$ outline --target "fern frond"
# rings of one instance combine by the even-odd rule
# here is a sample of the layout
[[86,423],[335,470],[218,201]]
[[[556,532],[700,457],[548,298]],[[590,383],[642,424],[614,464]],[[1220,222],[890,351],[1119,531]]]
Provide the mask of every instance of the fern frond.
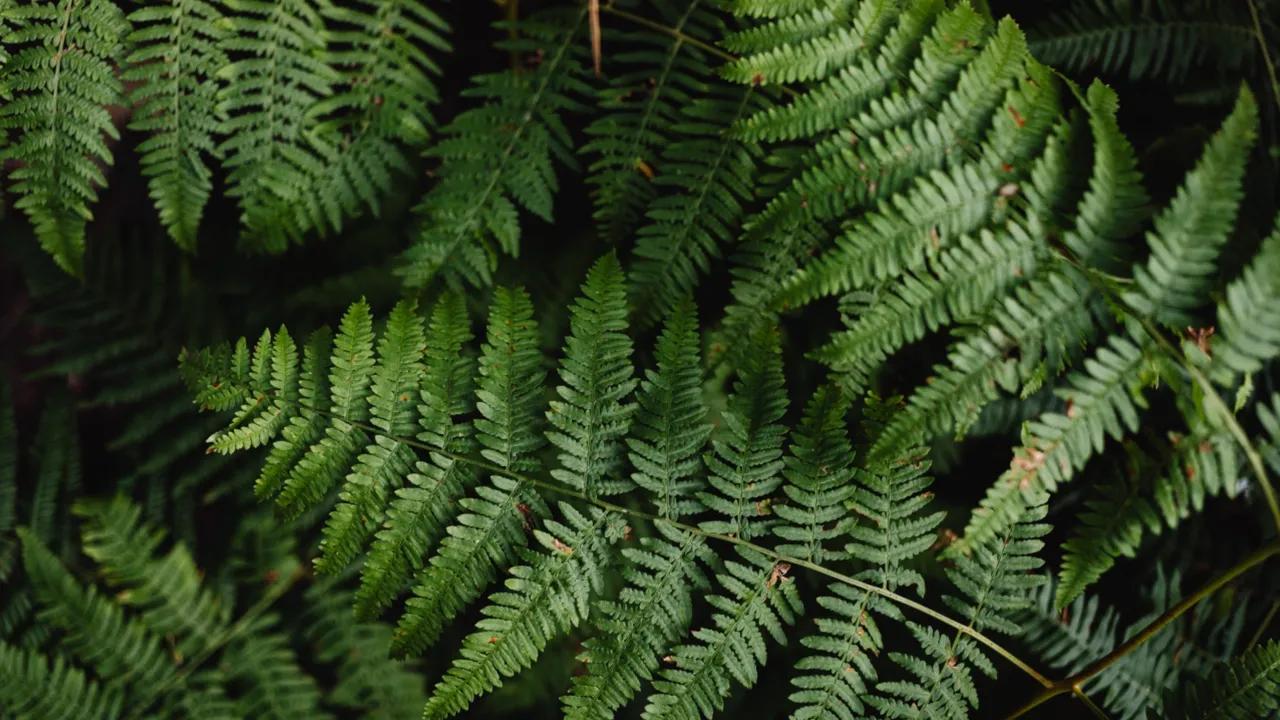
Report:
[[1209,679],[1188,686],[1184,693],[1184,704],[1171,716],[1180,720],[1223,720],[1240,717],[1263,717],[1280,709],[1280,644],[1273,640],[1254,648],[1214,673]]
[[160,640],[135,619],[127,619],[119,606],[102,596],[93,588],[82,587],[65,568],[57,557],[37,539],[20,528],[18,534],[22,543],[24,568],[42,608],[41,619],[64,633],[62,644],[89,666],[93,667],[99,677],[110,679],[111,684],[134,689],[133,700],[138,701],[165,683],[174,674],[174,666]]
[[626,564],[622,572],[626,584],[614,600],[601,600],[595,616],[595,635],[584,643],[585,648],[581,658],[586,664],[586,673],[575,678],[571,693],[562,698],[566,718],[573,720],[609,720],[640,691],[642,685],[651,679],[660,666],[660,658],[688,629],[693,617],[693,590],[708,588],[708,582],[699,565],[711,561],[713,553],[702,538],[692,533],[675,531],[659,523],[660,537],[644,538],[642,548],[624,548],[621,552]]
[[268,615],[257,619],[251,632],[230,645],[223,655],[227,684],[242,689],[235,701],[236,709],[241,716],[279,720],[301,717],[327,718],[320,710],[321,694],[314,678],[307,674],[285,636],[272,630],[278,618]]
[[1136,311],[1177,329],[1196,324],[1193,312],[1201,302],[1215,268],[1214,259],[1231,234],[1243,193],[1244,173],[1250,150],[1257,135],[1258,109],[1250,89],[1243,85],[1234,109],[1211,140],[1196,166],[1189,174],[1168,207],[1155,218],[1153,231],[1147,236],[1152,253],[1146,264],[1134,267],[1135,286],[1122,296]]
[[[448,620],[479,595],[501,570],[515,559],[516,549],[524,546],[533,520],[549,513],[538,492],[528,482],[497,473],[460,502],[463,512],[457,516],[433,557],[420,572],[392,642],[393,655],[419,654],[436,638]],[[509,472],[520,474],[536,471],[540,465],[536,454],[543,444],[538,421],[543,401],[543,373],[532,304],[524,290],[498,288],[490,312],[486,345],[482,348],[476,394],[479,417],[473,422],[481,455],[487,461]]]
[[229,62],[222,46],[226,30],[220,11],[206,0],[183,0],[172,3],[152,3],[132,12],[129,17],[135,28],[129,37],[132,50],[122,79],[135,84],[129,98],[136,108],[131,128],[149,135],[138,147],[151,196],[162,222],[177,245],[187,251],[194,251],[201,219],[212,188],[212,172],[208,162],[215,149],[215,139],[222,119],[218,109],[218,71]]
[[0,708],[4,708],[16,718],[74,718],[88,720],[113,720],[122,716],[124,710],[122,699],[118,692],[107,689],[87,678],[84,673],[58,658],[49,663],[41,654],[0,642]]
[[474,471],[468,464],[457,461],[453,456],[470,452],[473,448],[469,424],[463,417],[472,410],[471,386],[474,361],[461,353],[472,337],[465,305],[458,294],[446,294],[434,307],[426,340],[426,356],[422,375],[418,438],[436,451],[415,464],[416,471],[407,475],[408,485],[396,491],[396,496],[388,509],[385,527],[378,532],[361,572],[361,586],[354,599],[358,617],[373,619],[401,590],[406,581],[420,568],[428,549],[439,540],[447,523],[453,519],[452,508],[474,481]]
[[442,160],[438,181],[417,209],[425,217],[418,239],[403,257],[401,271],[406,285],[412,288],[427,286],[441,272],[452,285],[462,281],[472,285],[489,285],[498,252],[517,257],[520,243],[520,208],[550,222],[557,181],[553,158],[572,164],[572,142],[561,115],[579,109],[578,97],[587,95],[585,45],[578,39],[586,18],[586,7],[566,13],[552,13],[521,20],[518,38],[499,44],[533,67],[479,76],[464,94],[485,100],[485,105],[463,112],[442,130],[444,137],[430,153]]
[[697,310],[691,301],[686,300],[675,307],[667,319],[654,350],[656,369],[647,370],[637,393],[637,414],[627,441],[630,463],[634,468],[631,480],[651,496],[659,514],[664,518],[677,519],[697,512],[701,507],[695,495],[703,486],[701,454],[713,427],[706,423],[707,409],[701,393],[702,373]]
[[105,503],[80,503],[74,508],[85,520],[82,530],[84,553],[98,564],[107,583],[124,591],[116,599],[140,610],[142,622],[158,637],[173,637],[183,654],[190,654],[217,638],[228,620],[228,608],[220,606],[216,598],[201,586],[199,572],[186,548],[179,543],[157,560],[154,556],[164,539],[162,533],[141,525],[141,509],[121,497]]
[[781,523],[772,532],[781,541],[777,546],[777,552],[821,564],[843,558],[843,549],[834,547],[835,542],[847,534],[851,520],[847,515],[846,504],[857,490],[853,483],[853,449],[847,433],[846,422],[849,406],[847,398],[835,387],[823,386],[817,390],[806,405],[801,422],[792,435],[790,450],[784,459],[783,490],[786,500],[774,509]]
[[314,162],[315,149],[306,115],[319,99],[330,96],[339,78],[337,72],[318,57],[327,45],[322,15],[312,3],[302,0],[269,3],[258,0],[236,0],[230,30],[222,42],[228,55],[237,58],[218,72],[223,81],[218,108],[228,117],[221,127],[226,138],[219,147],[228,176],[228,195],[240,201],[242,223],[260,250],[283,253],[292,238],[288,226],[278,223],[275,208],[295,202],[307,162]]
[[20,196],[14,205],[26,213],[42,246],[61,268],[74,275],[81,275],[86,223],[93,217],[90,207],[106,180],[102,167],[113,162],[107,142],[120,139],[106,106],[119,104],[122,89],[114,69],[130,25],[115,3],[104,0],[64,0],[54,3],[34,3],[5,9],[9,20],[16,26],[5,39],[14,49],[0,78],[0,97],[8,98],[0,107],[0,129],[16,133],[15,139],[0,154],[5,161],[21,163],[11,173],[14,192]]
[[678,646],[671,652],[670,667],[663,670],[653,684],[655,692],[647,700],[643,717],[647,720],[670,718],[678,720],[705,720],[721,709],[733,683],[750,688],[757,681],[760,667],[766,662],[767,646],[766,635],[779,644],[786,643],[786,627],[794,623],[802,608],[794,579],[787,576],[791,566],[773,560],[743,547],[739,551],[740,561],[726,560],[722,571],[715,578],[723,593],[707,599],[713,610],[711,624],[692,633],[697,643]]
[[554,479],[592,498],[623,493],[632,488],[631,482],[618,476],[623,460],[623,437],[627,434],[636,405],[625,402],[637,383],[631,362],[632,344],[627,334],[627,310],[625,278],[615,255],[610,253],[598,260],[589,271],[581,289],[581,295],[570,308],[570,335],[566,338],[559,372],[561,383],[556,389],[558,399],[550,401],[547,418],[554,430],[547,434],[548,441],[560,450],[558,457],[561,467],[550,471]]
[[680,138],[665,147],[652,185],[661,194],[649,204],[645,214],[648,222],[638,230],[629,277],[631,303],[640,321],[650,323],[662,317],[695,288],[699,275],[707,272],[711,264],[731,242],[753,193],[753,174],[761,156],[758,147],[730,135],[727,129],[761,103],[759,90],[725,89],[716,85],[684,107],[676,125]]
[[[834,720],[866,712],[866,700],[878,675],[872,660],[885,649],[880,620],[900,623],[906,620],[899,609],[874,592],[834,583],[817,602],[826,612],[816,620],[818,631],[803,638],[801,644],[813,652],[797,663],[790,700],[798,707],[790,716],[796,720]],[[883,467],[858,471],[852,502],[862,521],[853,523],[846,553],[870,565],[856,577],[889,590],[908,585],[923,595],[924,578],[908,565],[935,542],[934,531],[943,518],[943,512],[923,513],[930,500],[928,464],[923,454],[917,451]]]
[[[981,630],[1015,634],[1019,632],[1015,614],[1031,604],[1027,594],[1045,579],[1032,573],[1044,563],[1034,555],[1043,547],[1042,537],[1049,532],[1050,526],[1041,522],[1047,512],[1043,494],[1038,502],[1033,502],[1005,532],[980,545],[972,546],[972,555],[957,555],[956,566],[946,574],[962,595],[945,597],[947,604],[965,620],[968,626]],[[893,652],[889,656],[908,673],[908,680],[882,682],[876,688],[885,696],[869,698],[869,702],[887,718],[931,717],[963,720],[979,705],[973,670],[989,676],[996,674],[992,662],[972,638],[958,632],[949,638],[932,628],[909,622],[908,626],[920,646],[921,656]]]
[[378,359],[370,387],[370,424],[380,432],[359,458],[344,482],[338,503],[328,517],[320,545],[320,556],[316,561],[317,572],[331,573],[351,562],[362,549],[381,522],[388,497],[403,481],[408,474],[415,457],[413,450],[399,439],[413,434],[416,395],[423,370],[421,358],[425,349],[425,339],[422,321],[413,302],[403,301],[392,310],[378,344]]
[[527,564],[511,568],[505,591],[493,594],[474,633],[465,639],[460,654],[433,691],[422,716],[427,719],[451,717],[467,708],[474,698],[496,687],[502,679],[530,666],[552,638],[574,628],[589,616],[592,595],[602,588],[611,544],[622,537],[625,525],[620,517],[594,508],[584,513],[567,504],[559,505],[564,522],[550,521],[534,534],[542,548]]
[[1220,382],[1231,385],[1238,376],[1259,372],[1266,362],[1280,355],[1280,314],[1274,308],[1280,305],[1280,220],[1238,279],[1227,286],[1224,297],[1217,310],[1217,332],[1212,340],[1213,376]]
[[737,369],[737,377],[727,407],[722,416],[723,436],[713,438],[712,449],[703,460],[709,470],[708,491],[699,494],[700,501],[719,518],[703,521],[702,527],[712,532],[731,534],[749,540],[762,535],[769,510],[766,500],[783,482],[783,442],[787,429],[780,421],[787,407],[778,333],[777,329],[769,329],[753,337],[743,363]]
[[776,20],[735,34],[726,43],[733,51],[749,53],[728,64],[723,71],[726,78],[739,83],[778,84],[809,81],[822,78],[847,65],[868,49],[876,47],[894,17],[896,0],[872,0],[865,2],[842,1],[838,2],[818,3],[812,8],[789,13],[779,11]]

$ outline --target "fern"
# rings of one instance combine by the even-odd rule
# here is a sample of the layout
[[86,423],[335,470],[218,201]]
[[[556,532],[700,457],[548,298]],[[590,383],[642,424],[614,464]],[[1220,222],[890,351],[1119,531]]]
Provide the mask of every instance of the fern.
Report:
[[580,108],[575,96],[586,94],[584,52],[578,37],[586,17],[585,9],[569,13],[556,13],[520,23],[521,38],[503,43],[502,47],[532,66],[526,69],[478,76],[467,94],[487,100],[485,104],[462,113],[441,131],[446,136],[430,153],[442,161],[439,181],[417,209],[424,217],[423,228],[415,244],[404,254],[402,270],[405,282],[410,287],[423,287],[443,271],[450,283],[489,284],[498,252],[518,256],[520,237],[519,207],[550,222],[556,181],[553,158],[571,161],[571,143],[561,114]]
[[17,133],[14,143],[3,149],[4,160],[23,163],[11,173],[19,197],[15,205],[26,213],[42,246],[66,272],[80,275],[84,250],[85,225],[93,217],[90,207],[107,179],[99,164],[110,165],[112,157],[107,143],[120,137],[106,106],[118,103],[122,90],[114,71],[129,24],[115,4],[101,0],[64,0],[57,2],[26,4],[5,10],[15,27],[6,40],[16,48],[5,64],[0,81],[0,97],[9,98],[0,109],[0,128]]
[[1185,706],[1174,714],[1178,718],[1222,718],[1247,716],[1262,717],[1280,707],[1280,691],[1278,677],[1280,670],[1280,648],[1272,641],[1232,660],[1230,665],[1215,673],[1210,680],[1188,688],[1185,693]]
[[220,119],[217,106],[218,72],[228,61],[223,48],[226,33],[216,6],[203,0],[185,0],[167,6],[157,3],[135,10],[128,18],[136,27],[128,39],[134,48],[128,58],[129,67],[122,79],[135,83],[130,100],[139,107],[131,128],[151,135],[138,148],[158,215],[173,239],[183,249],[194,250],[201,219],[213,186],[209,157],[213,153]]

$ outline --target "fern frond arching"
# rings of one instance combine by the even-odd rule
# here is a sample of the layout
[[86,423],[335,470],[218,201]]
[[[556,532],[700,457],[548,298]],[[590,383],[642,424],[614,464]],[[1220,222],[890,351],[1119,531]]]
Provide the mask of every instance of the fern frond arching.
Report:
[[629,481],[617,476],[623,460],[623,439],[629,428],[636,405],[626,401],[637,383],[631,361],[632,343],[627,334],[627,311],[625,278],[615,255],[608,253],[593,265],[582,286],[582,294],[570,308],[570,333],[566,340],[559,371],[561,383],[556,390],[559,399],[550,401],[547,418],[554,431],[548,433],[548,440],[560,450],[558,456],[561,467],[550,471],[553,478],[592,498],[626,492],[631,486]]
[[1239,376],[1257,372],[1263,368],[1264,363],[1280,354],[1280,314],[1275,309],[1280,303],[1280,218],[1276,227],[1264,241],[1261,248],[1239,278],[1226,287],[1224,300],[1218,306],[1217,332],[1212,341],[1213,375],[1218,381],[1228,384]]
[[277,222],[276,207],[294,202],[306,162],[314,162],[315,149],[306,122],[307,114],[319,98],[329,96],[338,78],[335,70],[315,57],[326,47],[323,20],[317,8],[304,0],[289,0],[278,3],[241,3],[223,44],[228,54],[237,57],[219,71],[224,83],[218,105],[228,118],[223,124],[224,141],[219,147],[228,176],[228,194],[240,201],[243,225],[262,251],[283,252],[292,238],[289,228]]
[[488,285],[499,252],[516,257],[520,244],[520,208],[549,222],[557,183],[555,162],[572,163],[572,142],[561,115],[579,109],[579,97],[587,94],[585,48],[578,38],[586,20],[586,8],[564,13],[552,12],[521,21],[518,38],[499,44],[517,56],[529,67],[479,76],[466,94],[486,100],[485,105],[463,112],[442,130],[444,136],[430,153],[442,160],[438,181],[417,209],[424,216],[421,234],[403,257],[401,272],[408,287],[424,287],[443,272],[451,284]]
[[6,39],[16,49],[8,59],[0,83],[0,97],[7,98],[0,108],[0,129],[16,132],[16,138],[1,153],[4,160],[22,163],[12,171],[13,189],[20,197],[14,204],[26,213],[42,246],[64,270],[74,275],[81,274],[85,228],[92,215],[90,208],[106,178],[100,165],[110,165],[113,159],[106,141],[120,138],[106,106],[118,104],[122,87],[113,70],[130,25],[116,4],[103,0],[62,0],[56,3],[35,3],[4,9],[8,19],[16,26]]
[[412,574],[420,569],[424,554],[440,537],[452,516],[450,509],[474,482],[474,470],[453,456],[472,451],[473,445],[469,424],[459,417],[468,414],[472,406],[472,360],[460,353],[471,337],[468,317],[461,296],[447,293],[434,307],[426,339],[426,355],[422,377],[418,438],[438,451],[415,465],[416,471],[407,476],[408,485],[399,489],[387,512],[386,526],[378,532],[361,572],[361,586],[355,597],[357,614],[371,619],[392,600]]
[[778,331],[770,327],[753,337],[737,376],[728,405],[722,416],[724,435],[712,439],[712,451],[708,452],[704,460],[709,471],[707,491],[700,494],[698,499],[717,516],[703,522],[702,527],[709,531],[735,535],[748,540],[763,535],[769,512],[767,498],[782,484],[783,444],[787,429],[780,421],[788,405],[782,372]]
[[550,521],[534,534],[542,548],[530,560],[530,564],[512,567],[505,591],[495,593],[477,625],[477,631],[464,640],[460,655],[433,691],[424,711],[424,718],[447,718],[464,710],[475,697],[495,687],[501,679],[529,666],[552,638],[575,627],[589,616],[591,595],[602,588],[610,544],[621,538],[625,526],[620,517],[595,509],[581,513],[568,504],[559,505],[565,522]]
[[129,66],[122,78],[136,83],[130,99],[138,107],[131,128],[150,134],[139,146],[143,171],[149,178],[149,189],[161,220],[176,244],[186,250],[194,250],[197,234],[212,187],[212,171],[208,163],[215,149],[215,138],[221,118],[217,108],[218,72],[228,61],[222,45],[226,31],[217,7],[205,0],[184,0],[170,4],[155,3],[136,10],[128,18],[136,26],[129,40],[134,49],[128,58]]

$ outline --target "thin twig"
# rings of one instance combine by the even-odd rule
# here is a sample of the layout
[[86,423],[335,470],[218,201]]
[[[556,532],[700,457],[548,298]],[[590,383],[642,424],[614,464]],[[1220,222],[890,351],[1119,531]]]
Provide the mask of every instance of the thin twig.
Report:
[[1270,55],[1268,43],[1262,27],[1259,13],[1254,0],[1247,0],[1257,41],[1259,45],[1261,54],[1269,77],[1272,94],[1278,109],[1280,109],[1280,82],[1277,78],[1277,73],[1275,65]]
[[1272,602],[1271,606],[1258,627],[1245,647],[1246,650],[1252,649],[1259,643],[1280,609],[1280,599]]

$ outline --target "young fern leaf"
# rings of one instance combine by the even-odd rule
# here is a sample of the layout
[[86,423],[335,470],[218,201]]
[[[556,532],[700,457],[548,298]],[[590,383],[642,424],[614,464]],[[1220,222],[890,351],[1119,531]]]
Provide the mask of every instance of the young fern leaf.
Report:
[[517,257],[520,243],[520,207],[549,222],[557,183],[553,157],[567,164],[572,163],[572,142],[561,115],[580,109],[575,96],[587,95],[585,45],[579,36],[587,15],[585,5],[581,10],[540,15],[519,22],[520,37],[500,43],[500,47],[517,55],[531,67],[479,76],[465,95],[485,99],[485,105],[463,112],[442,130],[445,136],[430,153],[442,160],[438,181],[417,209],[425,217],[417,242],[404,254],[400,271],[408,288],[422,288],[442,274],[452,286],[464,281],[476,287],[489,284],[499,251]]
[[[517,549],[524,546],[533,522],[549,513],[544,501],[528,481],[497,473],[459,502],[463,511],[454,521],[430,562],[420,572],[392,642],[393,655],[414,655],[422,652],[434,641],[449,620],[476,598],[504,567],[514,561]],[[540,469],[537,453],[544,443],[538,420],[544,400],[543,373],[532,304],[524,290],[497,288],[490,312],[486,345],[482,348],[476,392],[478,417],[473,423],[482,458],[510,473],[524,475]]]
[[585,129],[590,139],[580,150],[595,157],[587,169],[595,207],[594,216],[603,237],[616,242],[630,233],[656,192],[653,175],[658,164],[659,150],[679,138],[680,110],[705,91],[712,72],[711,60],[706,51],[687,41],[691,38],[711,43],[723,35],[722,20],[707,0],[660,0],[651,4],[657,21],[670,32],[641,29],[628,33],[626,40],[636,43],[638,49],[609,56],[623,68],[600,93],[601,115]]
[[14,205],[26,213],[41,245],[62,269],[75,276],[82,275],[85,226],[92,217],[90,206],[106,180],[102,167],[113,161],[106,141],[120,138],[107,107],[119,104],[122,90],[114,69],[130,25],[115,3],[104,0],[58,0],[5,8],[6,20],[14,24],[5,41],[15,50],[5,63],[0,80],[0,129],[17,134],[11,145],[0,150],[0,159],[18,164],[10,174],[18,198]]
[[623,536],[625,525],[620,517],[594,508],[582,513],[566,503],[559,506],[564,522],[550,521],[534,534],[542,550],[527,553],[529,564],[511,568],[504,590],[492,595],[473,634],[465,639],[459,656],[431,694],[423,714],[425,720],[448,718],[467,708],[475,698],[497,687],[502,679],[531,666],[550,640],[573,629],[589,616],[592,595],[601,591],[612,544]]
[[194,252],[201,219],[212,188],[212,171],[207,163],[213,152],[221,118],[218,108],[218,72],[228,61],[222,45],[226,31],[219,9],[205,0],[182,0],[171,3],[150,3],[128,16],[135,29],[128,37],[132,50],[122,79],[135,84],[129,99],[136,108],[130,128],[149,134],[138,146],[141,165],[162,224],[179,247]]
[[1214,136],[1168,207],[1155,218],[1153,232],[1147,234],[1152,253],[1147,262],[1134,268],[1135,286],[1122,297],[1136,312],[1177,329],[1196,325],[1193,310],[1201,303],[1215,270],[1214,261],[1231,234],[1243,194],[1243,181],[1249,153],[1257,134],[1258,110],[1255,99],[1247,86],[1242,86],[1234,109]]
[[[878,618],[901,624],[905,619],[898,607],[874,592],[834,583],[817,602],[826,612],[816,620],[817,632],[802,638],[801,644],[813,652],[797,663],[790,700],[798,707],[790,716],[796,720],[835,720],[866,713],[870,686],[878,676],[871,659],[884,651],[884,641]],[[853,507],[866,522],[853,523],[845,553],[869,564],[857,578],[892,591],[908,585],[923,595],[925,578],[907,565],[936,542],[934,532],[944,513],[922,513],[931,499],[928,463],[923,452],[917,450],[889,464],[859,471],[852,492]]]
[[561,467],[550,471],[553,478],[592,498],[623,493],[632,488],[631,482],[616,477],[623,461],[623,438],[629,429],[635,404],[624,402],[637,384],[631,362],[632,344],[627,333],[627,311],[625,279],[615,255],[610,253],[598,260],[590,270],[582,287],[582,295],[570,308],[570,334],[566,341],[559,372],[561,383],[555,390],[559,399],[550,401],[547,418],[553,430],[547,434],[548,441],[560,450],[558,457]]
[[655,347],[656,370],[647,370],[637,393],[638,411],[627,441],[630,462],[635,469],[631,476],[632,481],[652,498],[659,514],[664,518],[675,519],[698,512],[702,508],[695,494],[703,487],[701,454],[713,427],[706,423],[707,409],[702,396],[702,373],[697,308],[687,299],[674,308],[668,317]]
[[415,462],[416,471],[407,475],[408,486],[398,489],[387,511],[385,527],[378,532],[362,569],[360,588],[354,598],[358,618],[374,619],[400,592],[408,579],[419,570],[429,548],[434,546],[453,517],[452,507],[473,484],[475,472],[469,464],[455,460],[455,456],[469,454],[474,448],[469,424],[463,417],[472,410],[472,380],[474,360],[462,354],[463,347],[472,339],[470,323],[462,297],[451,293],[442,297],[433,310],[426,340],[426,352],[420,395],[418,439],[433,449],[428,459]]
[[766,535],[767,500],[782,483],[783,443],[787,428],[780,422],[787,408],[778,331],[771,328],[754,336],[743,363],[737,369],[737,377],[723,417],[723,437],[713,438],[711,451],[703,459],[709,471],[708,490],[699,494],[699,500],[719,517],[705,521],[700,525],[707,531],[733,535],[748,540]]
[[124,714],[123,699],[117,691],[105,688],[89,678],[80,670],[58,658],[49,663],[41,653],[0,642],[0,706],[19,718],[74,718],[86,720],[114,720]]
[[421,358],[426,347],[422,321],[412,302],[402,301],[392,310],[378,345],[378,361],[374,371],[369,394],[370,422],[377,432],[373,442],[367,446],[346,478],[337,504],[329,516],[325,526],[315,569],[323,574],[335,572],[355,559],[380,524],[388,498],[408,474],[415,458],[414,451],[400,439],[413,435],[416,396],[423,371]]

